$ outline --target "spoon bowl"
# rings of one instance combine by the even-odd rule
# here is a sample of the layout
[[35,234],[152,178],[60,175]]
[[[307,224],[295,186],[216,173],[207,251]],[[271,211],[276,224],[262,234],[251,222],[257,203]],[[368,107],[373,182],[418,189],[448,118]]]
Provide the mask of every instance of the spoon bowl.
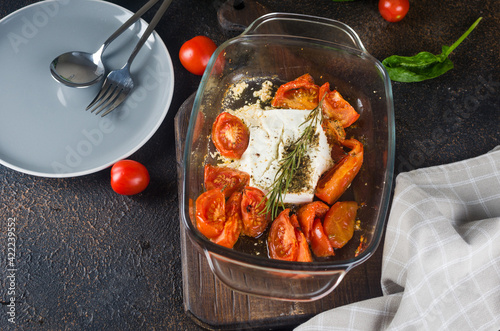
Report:
[[104,76],[105,72],[105,68],[99,52],[93,54],[91,53],[76,51],[75,51],[62,54],[53,60],[50,65],[50,70],[53,77],[58,81],[66,85],[79,88],[90,86],[100,81]]
[[111,42],[124,32],[133,24],[159,0],[150,0],[112,34],[96,52],[92,53],[77,51],[68,52],[58,56],[50,64],[50,71],[53,77],[59,82],[71,87],[81,88],[90,86],[101,81],[105,73],[105,67],[102,60],[102,54]]

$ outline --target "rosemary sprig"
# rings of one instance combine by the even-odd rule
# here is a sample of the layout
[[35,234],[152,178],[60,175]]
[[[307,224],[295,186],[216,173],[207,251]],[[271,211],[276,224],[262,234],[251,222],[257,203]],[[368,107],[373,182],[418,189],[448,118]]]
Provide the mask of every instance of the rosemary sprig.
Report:
[[300,166],[302,160],[306,154],[309,147],[314,137],[318,123],[321,123],[322,116],[321,105],[323,100],[321,100],[316,108],[311,111],[304,122],[300,124],[300,126],[307,125],[299,138],[290,145],[286,151],[286,156],[281,159],[279,163],[279,167],[273,182],[268,189],[266,205],[262,212],[265,213],[270,213],[272,220],[278,215],[279,208],[284,206],[284,197],[288,191],[291,182]]

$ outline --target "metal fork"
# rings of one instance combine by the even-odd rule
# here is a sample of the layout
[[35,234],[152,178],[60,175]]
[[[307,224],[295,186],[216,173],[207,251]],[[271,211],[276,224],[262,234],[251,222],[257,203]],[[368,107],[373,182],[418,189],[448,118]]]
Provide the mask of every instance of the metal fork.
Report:
[[104,111],[104,113],[100,116],[104,117],[119,106],[128,96],[134,87],[134,82],[131,76],[130,71],[131,64],[142,47],[160,20],[172,1],[173,0],[164,0],[160,7],[137,44],[125,65],[120,69],[111,71],[107,76],[100,91],[91,103],[87,106],[86,111],[92,108],[91,113],[96,111],[96,115]]

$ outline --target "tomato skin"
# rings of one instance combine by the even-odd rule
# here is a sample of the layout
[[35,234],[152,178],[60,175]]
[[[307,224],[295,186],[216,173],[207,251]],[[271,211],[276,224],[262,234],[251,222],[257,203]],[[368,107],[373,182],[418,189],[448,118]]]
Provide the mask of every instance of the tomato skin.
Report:
[[332,168],[322,175],[318,182],[315,193],[316,196],[327,204],[332,205],[347,189],[360,170],[363,162],[363,145],[355,139],[344,140],[344,145],[352,150],[339,162]]
[[298,219],[296,214],[292,214],[290,217],[290,222],[294,228],[300,228],[300,223],[299,225]]
[[212,127],[212,140],[215,146],[221,155],[229,158],[240,159],[247,148],[249,143],[249,131],[246,125],[237,117],[226,112],[222,112],[217,117]]
[[290,220],[290,209],[284,209],[273,222],[271,226],[268,239],[269,258],[287,261],[296,261],[298,253],[298,243],[295,232],[295,229]]
[[325,233],[322,222],[319,218],[315,218],[313,225],[313,228],[311,234],[311,247],[313,252],[315,256],[320,257],[334,256],[335,255],[334,251],[326,234]]
[[338,120],[342,126],[344,128],[348,127],[354,123],[360,116],[350,104],[342,97],[338,91],[334,90],[330,92],[330,86],[328,82],[320,86],[319,95],[319,100],[323,100],[322,110],[325,119],[332,120]]
[[353,237],[355,220],[358,208],[358,204],[354,201],[344,201],[340,202],[336,202],[325,215],[323,224],[324,230],[333,248],[341,248]]
[[229,198],[226,202],[225,209],[225,221],[223,230],[220,235],[213,239],[213,242],[219,245],[229,248],[233,248],[234,244],[237,242],[242,229],[241,203],[242,197],[242,192],[234,192]]
[[309,74],[301,76],[294,80],[284,84],[279,87],[272,101],[271,105],[274,107],[296,109],[309,109],[311,110],[317,107],[318,101],[319,86],[315,85],[313,77]]
[[219,189],[212,189],[214,190],[207,191],[201,194],[196,201],[196,212],[195,210],[196,225],[199,231],[209,239],[213,239],[219,236],[224,229],[224,225],[226,221],[225,212],[225,196]]
[[386,21],[391,22],[397,22],[402,20],[406,15],[409,10],[409,0],[380,0],[378,4],[379,11],[381,15]]
[[308,243],[312,242],[311,241],[311,234],[313,227],[314,219],[318,218],[322,219],[325,215],[329,209],[329,206],[324,203],[320,201],[315,201],[302,206],[301,206],[297,212],[298,221]]
[[305,236],[303,232],[296,228],[295,229],[295,234],[297,239],[298,245],[298,251],[296,261],[299,262],[312,262],[313,260],[311,252],[307,241]]
[[340,121],[331,119],[323,118],[322,124],[321,124],[327,138],[328,144],[331,146],[335,146],[341,144],[345,141],[346,135],[345,131]]
[[296,214],[289,215],[291,209],[285,209],[273,222],[270,229],[268,237],[268,249],[270,258],[288,261],[307,262],[312,262],[313,260],[309,246],[304,234],[300,229]]
[[266,208],[266,203],[267,199],[262,191],[257,188],[246,186],[243,191],[243,196],[241,206],[243,225],[242,234],[248,236],[256,238],[260,236],[265,230],[268,224],[268,215],[262,211]]
[[111,185],[113,190],[117,193],[123,195],[135,195],[145,190],[150,181],[150,176],[148,171],[144,165],[136,161],[130,160],[120,160],[113,165],[111,169]]
[[207,164],[204,170],[204,184],[206,190],[216,189],[220,189],[224,194],[227,199],[235,192],[241,190],[248,185],[250,179],[250,175],[248,173],[227,167],[219,166],[221,167],[214,166]]
[[181,47],[179,53],[179,58],[183,66],[190,72],[196,75],[203,75],[203,74],[212,55],[216,51],[217,47],[213,41],[209,38],[205,36],[197,36],[185,42]]

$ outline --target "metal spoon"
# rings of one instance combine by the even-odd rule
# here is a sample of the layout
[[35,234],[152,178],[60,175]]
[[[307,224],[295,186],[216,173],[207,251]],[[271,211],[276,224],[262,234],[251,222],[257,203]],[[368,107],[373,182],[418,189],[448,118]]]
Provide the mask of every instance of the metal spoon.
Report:
[[102,55],[108,45],[134,23],[159,0],[150,0],[131,17],[117,30],[112,34],[96,52],[92,54],[87,52],[75,51],[65,53],[55,58],[50,64],[50,71],[53,77],[58,81],[68,86],[77,88],[90,86],[98,82],[104,77],[105,69],[102,59]]

